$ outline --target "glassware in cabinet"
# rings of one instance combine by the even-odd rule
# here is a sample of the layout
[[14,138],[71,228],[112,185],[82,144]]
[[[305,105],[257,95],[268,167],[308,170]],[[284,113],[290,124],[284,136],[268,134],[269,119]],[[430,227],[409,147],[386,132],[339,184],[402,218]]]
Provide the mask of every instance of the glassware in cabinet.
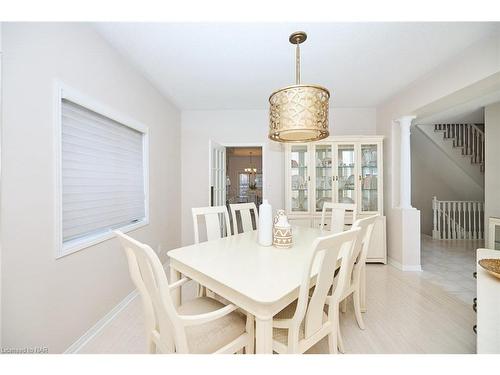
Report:
[[355,144],[338,144],[337,147],[337,203],[356,203],[356,161]]
[[308,206],[309,202],[308,191],[309,186],[308,181],[309,178],[308,169],[309,160],[308,145],[292,145],[290,151],[290,201],[291,212],[308,212]]
[[374,212],[378,211],[378,179],[379,177],[378,148],[377,144],[361,144],[360,148],[361,160],[361,171],[360,175],[361,193],[361,211],[366,212]]
[[324,202],[332,202],[333,176],[332,144],[320,144],[315,146],[315,160],[314,158],[315,166],[315,212],[322,212]]

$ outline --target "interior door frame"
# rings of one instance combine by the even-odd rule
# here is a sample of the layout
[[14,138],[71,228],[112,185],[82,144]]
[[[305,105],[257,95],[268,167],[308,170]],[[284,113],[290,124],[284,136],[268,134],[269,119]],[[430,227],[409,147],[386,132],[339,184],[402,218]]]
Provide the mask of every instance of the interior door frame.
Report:
[[[208,206],[212,206],[212,187],[214,186],[213,175],[212,165],[213,153],[213,149],[220,147],[224,148],[224,154],[223,183],[225,183],[227,159],[226,150],[226,146],[220,143],[210,139],[209,144],[208,154],[209,152],[208,161],[208,187],[209,185],[208,192]],[[227,194],[226,189],[224,189],[225,194]]]
[[[251,142],[247,143],[243,142],[220,142],[210,138],[209,143],[208,152],[209,156],[208,161],[208,169],[209,173],[208,184],[208,195],[207,197],[208,207],[211,203],[211,180],[212,178],[211,173],[212,157],[211,152],[212,148],[212,144],[217,144],[226,148],[231,147],[260,147],[262,150],[262,199],[267,199],[267,192],[266,185],[267,177],[266,168],[267,162],[266,157],[267,153],[265,147],[265,143],[261,142]],[[227,166],[227,152],[226,154],[226,168]]]

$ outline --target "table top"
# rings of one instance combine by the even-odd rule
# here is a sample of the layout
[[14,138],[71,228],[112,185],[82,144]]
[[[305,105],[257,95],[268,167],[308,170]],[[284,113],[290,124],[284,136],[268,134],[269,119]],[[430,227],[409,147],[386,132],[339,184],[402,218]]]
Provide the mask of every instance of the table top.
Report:
[[[266,247],[258,245],[258,232],[254,231],[238,234],[217,240],[200,243],[172,250],[167,253],[171,259],[203,274],[245,296],[259,303],[274,303],[295,290],[300,286],[305,266],[311,254],[313,241],[320,236],[330,234],[319,229],[303,227],[292,227],[294,246],[288,249],[279,249],[272,246]],[[314,264],[311,276],[317,274],[317,265]]]

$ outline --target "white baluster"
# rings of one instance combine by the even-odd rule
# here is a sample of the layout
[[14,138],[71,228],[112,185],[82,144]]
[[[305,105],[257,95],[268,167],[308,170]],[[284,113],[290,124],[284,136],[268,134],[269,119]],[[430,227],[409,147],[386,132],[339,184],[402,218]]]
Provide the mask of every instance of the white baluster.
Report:
[[452,235],[451,236],[452,231],[451,226],[451,202],[446,202],[446,216],[448,216],[448,235],[447,239],[449,240],[450,239]]
[[462,202],[458,201],[460,202],[457,202],[457,207],[458,225],[458,239],[462,239],[463,238],[462,235],[461,218],[462,212]]
[[437,222],[438,230],[439,239],[442,239],[443,235],[442,237],[441,220],[442,220],[441,207],[441,202],[437,202],[437,206],[438,220]]
[[476,230],[477,229],[476,220],[477,202],[472,202],[473,210],[473,239],[478,239]]
[[481,202],[477,205],[479,206],[478,213],[478,233],[479,239],[483,239],[482,220],[482,212],[484,211],[482,202]]
[[452,233],[453,239],[457,239],[457,230],[456,213],[456,202],[452,202],[453,222],[453,231]]

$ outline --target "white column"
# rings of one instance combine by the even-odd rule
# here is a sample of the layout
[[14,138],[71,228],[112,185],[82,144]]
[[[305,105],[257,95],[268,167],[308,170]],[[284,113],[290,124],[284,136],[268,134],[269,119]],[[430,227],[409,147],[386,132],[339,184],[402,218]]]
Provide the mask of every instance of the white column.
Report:
[[407,115],[396,120],[400,126],[400,195],[399,208],[412,208],[411,203],[411,161],[410,138],[410,129],[412,120],[417,116]]

